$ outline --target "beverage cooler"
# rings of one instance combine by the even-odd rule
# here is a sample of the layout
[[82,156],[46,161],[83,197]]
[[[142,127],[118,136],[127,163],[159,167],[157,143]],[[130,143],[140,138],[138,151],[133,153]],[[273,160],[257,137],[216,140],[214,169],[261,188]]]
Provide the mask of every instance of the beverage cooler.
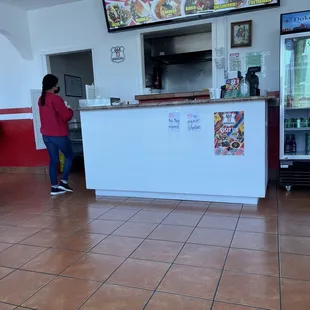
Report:
[[280,166],[280,185],[284,186],[288,192],[295,186],[310,186],[310,11],[285,14],[281,15],[281,32],[280,65]]

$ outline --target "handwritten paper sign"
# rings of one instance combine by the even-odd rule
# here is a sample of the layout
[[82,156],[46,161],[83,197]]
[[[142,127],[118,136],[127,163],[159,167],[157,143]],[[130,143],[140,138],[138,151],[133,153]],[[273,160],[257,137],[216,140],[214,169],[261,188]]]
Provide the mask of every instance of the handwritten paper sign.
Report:
[[171,131],[180,131],[180,112],[170,112],[168,115],[168,130]]
[[195,131],[199,131],[201,130],[200,119],[200,115],[197,113],[188,113],[187,116],[187,125],[188,131],[192,132]]

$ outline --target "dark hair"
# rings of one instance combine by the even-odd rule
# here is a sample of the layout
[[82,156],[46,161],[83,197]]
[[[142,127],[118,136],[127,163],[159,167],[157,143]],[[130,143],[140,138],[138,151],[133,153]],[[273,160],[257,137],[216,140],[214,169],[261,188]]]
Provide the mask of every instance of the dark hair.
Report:
[[58,82],[58,78],[55,76],[51,74],[46,74],[48,75],[45,75],[42,81],[42,91],[40,103],[42,107],[43,106],[45,105],[45,101],[46,91],[50,90],[51,89],[56,86]]

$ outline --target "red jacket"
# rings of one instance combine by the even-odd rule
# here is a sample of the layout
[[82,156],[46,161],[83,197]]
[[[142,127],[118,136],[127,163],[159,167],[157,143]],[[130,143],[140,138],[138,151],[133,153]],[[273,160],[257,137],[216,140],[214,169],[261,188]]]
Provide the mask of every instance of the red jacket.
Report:
[[38,103],[41,123],[41,131],[42,135],[49,136],[68,136],[68,122],[72,119],[73,115],[73,111],[71,109],[67,108],[62,98],[57,95],[53,93],[47,92],[45,99],[45,105],[41,107],[41,96]]

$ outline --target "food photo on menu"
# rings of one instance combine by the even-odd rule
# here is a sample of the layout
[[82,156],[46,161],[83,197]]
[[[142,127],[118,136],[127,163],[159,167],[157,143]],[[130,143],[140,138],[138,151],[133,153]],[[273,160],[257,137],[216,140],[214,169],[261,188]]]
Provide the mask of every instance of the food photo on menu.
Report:
[[113,29],[138,25],[148,23],[152,21],[151,6],[152,1],[144,0],[129,0],[125,1],[105,1],[106,12],[108,21],[111,29]]

